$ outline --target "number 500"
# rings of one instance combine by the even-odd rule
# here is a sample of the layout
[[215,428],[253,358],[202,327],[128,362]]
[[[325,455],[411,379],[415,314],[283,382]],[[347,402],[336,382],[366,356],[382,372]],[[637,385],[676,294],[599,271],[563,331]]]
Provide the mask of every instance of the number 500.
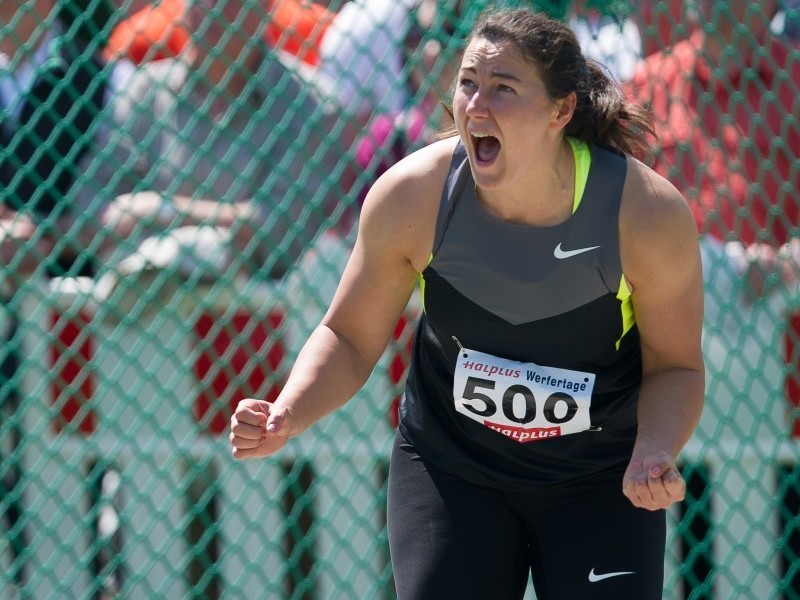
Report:
[[[520,424],[526,424],[535,420],[537,413],[537,403],[533,391],[525,385],[519,384],[512,384],[502,394],[500,403],[503,414],[509,421]],[[479,390],[495,391],[496,381],[475,377],[468,377],[462,397],[466,401],[472,401],[463,404],[466,409],[475,414],[484,417],[491,417],[497,413],[497,401],[490,395]],[[562,424],[570,421],[578,410],[578,404],[572,396],[562,392],[555,392],[547,397],[542,410],[544,418],[551,424]],[[518,417],[515,413],[515,401],[518,396],[522,396],[524,407],[524,414]],[[563,415],[557,416],[557,412]]]

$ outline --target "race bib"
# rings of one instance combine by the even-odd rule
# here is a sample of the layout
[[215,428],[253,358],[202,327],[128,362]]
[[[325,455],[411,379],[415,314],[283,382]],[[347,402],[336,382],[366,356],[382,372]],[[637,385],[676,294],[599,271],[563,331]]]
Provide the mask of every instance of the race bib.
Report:
[[590,407],[595,374],[543,366],[532,363],[513,361],[461,347],[456,364],[453,393],[457,412],[503,435],[522,443],[579,433],[591,429]]

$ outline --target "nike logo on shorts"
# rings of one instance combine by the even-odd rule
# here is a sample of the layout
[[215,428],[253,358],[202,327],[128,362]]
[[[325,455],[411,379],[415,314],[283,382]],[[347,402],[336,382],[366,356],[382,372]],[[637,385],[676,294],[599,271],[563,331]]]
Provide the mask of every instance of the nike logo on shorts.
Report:
[[613,572],[601,574],[596,574],[593,567],[588,576],[589,581],[593,583],[601,581],[607,579],[620,576],[629,575],[635,574],[635,572]]
[[592,250],[600,248],[600,246],[596,246],[580,248],[572,250],[562,250],[562,243],[559,243],[554,250],[554,257],[558,259],[564,259],[572,257]]

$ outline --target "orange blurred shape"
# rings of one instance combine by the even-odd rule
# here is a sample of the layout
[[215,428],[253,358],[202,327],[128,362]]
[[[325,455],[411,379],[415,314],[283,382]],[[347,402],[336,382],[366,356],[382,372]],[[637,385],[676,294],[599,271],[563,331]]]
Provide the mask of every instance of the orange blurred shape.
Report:
[[270,47],[282,50],[295,56],[299,59],[312,66],[317,66],[319,62],[319,48],[323,37],[333,17],[332,13],[323,5],[302,0],[268,0],[269,4],[270,21],[267,26],[265,33],[265,39]]
[[184,0],[163,0],[158,4],[143,8],[118,24],[112,32],[106,50],[108,57],[126,57],[138,64],[148,61],[176,57],[184,50],[188,43],[190,35],[182,20],[185,8]]

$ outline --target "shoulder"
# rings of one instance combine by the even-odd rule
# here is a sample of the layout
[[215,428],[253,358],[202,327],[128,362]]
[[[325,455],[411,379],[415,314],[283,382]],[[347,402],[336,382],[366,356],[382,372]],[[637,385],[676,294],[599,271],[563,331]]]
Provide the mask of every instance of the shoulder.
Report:
[[687,203],[681,193],[672,183],[636,158],[627,156],[627,173],[623,191],[621,214],[622,224],[638,231],[647,231],[661,228],[664,220],[674,220],[694,222]]
[[635,191],[638,200],[647,202],[665,198],[673,200],[682,199],[680,192],[671,182],[638,159],[626,154],[627,171],[624,194],[632,195]]
[[458,139],[454,137],[435,142],[416,151],[405,157],[386,171],[374,184],[367,197],[365,204],[365,212],[372,209],[408,211],[412,215],[417,211],[422,210],[432,204],[437,208],[444,183],[446,179]]
[[676,258],[698,245],[698,229],[687,202],[675,186],[666,179],[635,158],[627,157],[628,169],[622,196],[620,215],[620,243],[624,272],[634,285],[639,274],[651,272],[656,262],[669,260],[671,256]]
[[419,273],[423,270],[430,254],[442,190],[448,174],[457,137],[435,142],[409,155],[388,169],[374,184],[367,195],[362,211],[360,230],[368,234],[376,234],[386,241],[404,247],[410,261]]

